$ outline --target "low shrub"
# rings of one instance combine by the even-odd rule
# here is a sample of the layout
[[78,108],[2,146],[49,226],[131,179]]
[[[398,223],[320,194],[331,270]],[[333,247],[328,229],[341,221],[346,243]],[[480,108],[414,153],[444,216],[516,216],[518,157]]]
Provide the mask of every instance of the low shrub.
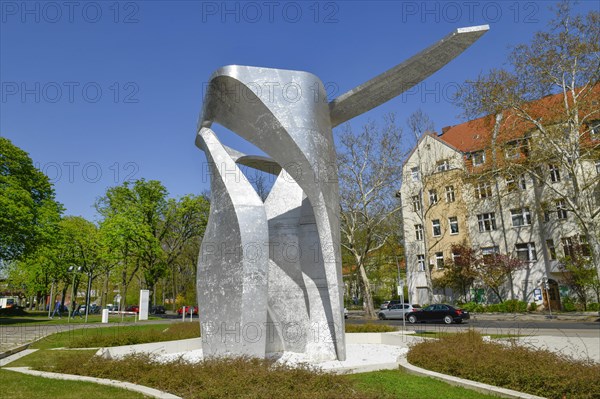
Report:
[[575,302],[572,298],[568,297],[563,297],[562,300],[562,310],[568,312],[570,312],[578,310]]
[[358,333],[379,332],[390,332],[397,330],[395,328],[387,325],[367,323],[368,324],[345,324],[345,333]]
[[43,366],[44,370],[69,374],[89,375],[94,377],[114,379],[131,382],[160,389],[188,399],[255,398],[350,399],[391,398],[391,395],[370,393],[357,389],[357,385],[343,376],[312,370],[307,367],[296,368],[285,365],[276,364],[271,361],[253,358],[226,358],[214,359],[194,364],[187,363],[181,359],[167,364],[159,363],[153,356],[137,354],[119,360],[109,360],[95,357],[91,359],[88,354],[70,355]]
[[506,346],[499,343],[483,341],[482,335],[473,330],[452,335],[442,336],[438,339],[416,344],[411,347],[408,354],[408,361],[414,365],[438,372],[554,399],[561,399],[565,397],[572,399],[588,399],[597,398],[600,391],[600,364],[563,358],[547,350],[537,350],[516,345]]
[[598,303],[590,303],[589,305],[588,303],[587,310],[590,311],[599,311],[600,309],[600,304]]
[[533,312],[535,312],[537,310],[538,306],[538,304],[534,302],[533,302],[529,304],[528,311]]
[[515,313],[516,312],[525,312],[527,309],[527,303],[523,301],[515,300],[507,300],[500,304],[500,311],[503,312]]
[[501,312],[501,309],[500,304],[488,304],[490,305],[486,305],[485,310],[487,312]]

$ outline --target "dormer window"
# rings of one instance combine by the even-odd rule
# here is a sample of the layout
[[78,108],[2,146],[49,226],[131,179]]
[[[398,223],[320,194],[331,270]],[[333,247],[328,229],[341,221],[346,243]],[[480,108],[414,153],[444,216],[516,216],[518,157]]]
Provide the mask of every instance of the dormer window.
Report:
[[481,165],[485,163],[485,152],[483,151],[472,152],[472,162],[474,166],[476,166]]

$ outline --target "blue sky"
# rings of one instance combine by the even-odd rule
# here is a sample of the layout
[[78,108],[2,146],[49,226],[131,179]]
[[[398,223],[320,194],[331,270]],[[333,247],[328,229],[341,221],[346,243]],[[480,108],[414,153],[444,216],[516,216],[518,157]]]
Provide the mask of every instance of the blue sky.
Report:
[[[204,154],[194,146],[195,131],[207,78],[221,65],[236,64],[311,71],[324,81],[333,98],[392,67],[460,27],[489,24],[492,29],[461,56],[405,94],[351,121],[356,130],[370,119],[380,121],[383,114],[394,111],[402,125],[410,114],[420,107],[434,119],[436,130],[461,122],[460,111],[449,100],[458,85],[494,67],[501,67],[511,46],[529,41],[535,31],[543,30],[553,14],[547,9],[555,2],[479,1],[332,2],[298,1],[215,2],[211,1],[127,1],[29,2],[1,0],[0,5],[0,134],[26,151],[55,184],[57,199],[65,205],[66,213],[96,219],[93,203],[107,188],[132,178],[160,179],[174,197],[190,193],[200,194],[210,186],[202,171]],[[225,136],[222,141],[243,151],[252,150],[240,139]],[[581,13],[600,6],[598,1],[583,1],[576,7]]]

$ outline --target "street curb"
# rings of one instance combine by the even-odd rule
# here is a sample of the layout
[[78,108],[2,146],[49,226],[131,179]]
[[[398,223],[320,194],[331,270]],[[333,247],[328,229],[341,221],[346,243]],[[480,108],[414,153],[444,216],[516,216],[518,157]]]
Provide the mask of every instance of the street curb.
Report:
[[398,364],[409,373],[416,375],[434,378],[455,386],[459,386],[486,394],[490,394],[504,398],[519,399],[546,399],[546,398],[525,393],[509,389],[499,387],[479,382],[469,380],[440,373],[421,368],[410,364],[405,356],[400,356],[398,359]]
[[21,346],[11,349],[7,351],[3,352],[0,353],[0,359],[3,359],[7,357],[11,356],[28,348],[31,344],[32,343],[28,343]]
[[0,359],[0,368],[30,354],[35,352],[39,350],[37,349],[25,349],[6,357],[2,359]]
[[174,399],[182,399],[181,397],[159,390],[140,385],[122,381],[99,378],[75,375],[32,370],[28,367],[4,367],[3,369],[39,377],[63,380],[78,381],[82,381],[115,387],[141,393],[144,395],[155,398]]

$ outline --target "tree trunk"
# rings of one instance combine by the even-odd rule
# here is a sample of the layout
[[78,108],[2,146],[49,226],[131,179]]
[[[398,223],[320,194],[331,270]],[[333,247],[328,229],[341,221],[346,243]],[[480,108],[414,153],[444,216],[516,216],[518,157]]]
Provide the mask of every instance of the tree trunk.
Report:
[[370,284],[363,264],[361,262],[359,265],[359,272],[361,281],[361,285],[363,289],[363,296],[365,311],[365,316],[368,318],[374,319],[376,316],[374,309],[373,299],[372,296]]

